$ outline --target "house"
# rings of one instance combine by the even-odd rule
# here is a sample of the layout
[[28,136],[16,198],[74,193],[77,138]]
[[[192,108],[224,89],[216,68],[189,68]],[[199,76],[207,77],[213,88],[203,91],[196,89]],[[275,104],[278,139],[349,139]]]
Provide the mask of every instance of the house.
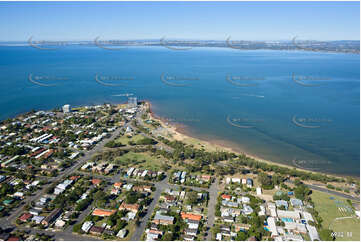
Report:
[[112,189],[110,194],[113,195],[119,195],[120,193],[119,189],[113,188]]
[[302,212],[302,214],[303,218],[307,221],[306,222],[310,221],[314,222],[314,220],[312,216],[309,212]]
[[44,220],[44,216],[35,216],[32,218],[32,222],[36,222],[34,223],[39,224]]
[[232,196],[231,195],[223,194],[222,193],[221,197],[223,200],[227,200],[227,201],[231,200]]
[[188,229],[184,229],[186,230],[184,231],[186,235],[192,236],[196,236],[198,231],[197,229],[193,229],[187,228]]
[[146,232],[147,236],[146,240],[149,241],[151,241],[159,239],[163,234],[163,232],[158,230],[159,229],[147,229]]
[[237,232],[242,231],[246,231],[250,229],[251,225],[249,224],[235,224],[235,231]]
[[121,188],[123,184],[120,182],[116,182],[118,183],[114,183],[113,187],[114,185],[114,188],[118,189],[122,189]]
[[256,194],[258,195],[262,195],[262,191],[261,187],[257,187],[256,190]]
[[176,201],[176,197],[174,196],[169,195],[165,195],[164,198],[167,202],[171,202]]
[[243,208],[243,210],[242,210],[245,215],[251,215],[249,214],[253,213],[253,209],[248,205],[244,205]]
[[143,186],[144,191],[148,192],[152,192],[151,186]]
[[28,211],[30,212],[29,213],[33,215],[38,216],[39,214],[39,210],[32,209]]
[[300,219],[300,215],[298,211],[289,211],[281,210],[277,210],[278,217],[281,218],[289,218],[291,219],[298,220]]
[[122,203],[119,208],[119,210],[126,210],[130,211],[134,213],[137,213],[139,211],[140,205],[138,204],[132,204]]
[[276,200],[275,202],[277,207],[285,207],[286,210],[288,210],[288,202],[284,200]]
[[188,223],[188,228],[191,229],[198,229],[199,225],[200,222],[198,221],[192,220],[188,220],[187,225]]
[[234,217],[229,215],[228,216],[224,216],[223,218],[224,222],[233,223],[234,221]]
[[160,213],[156,213],[156,214],[152,222],[156,224],[169,225],[174,223],[174,217],[170,216],[162,215]]
[[194,237],[190,235],[185,235],[184,238],[185,241],[193,241],[194,239]]
[[274,238],[276,242],[277,241],[304,241],[301,235],[295,234],[284,234],[286,235],[276,237]]
[[118,231],[117,236],[117,237],[121,238],[125,238],[127,234],[127,230],[126,229],[122,229]]
[[247,178],[246,183],[248,188],[251,188],[253,185],[253,180],[251,178]]
[[15,236],[12,236],[8,238],[7,241],[20,241],[20,238]]
[[202,219],[202,215],[195,214],[189,213],[187,213],[181,212],[181,218],[185,220],[191,220],[200,221]]
[[206,182],[209,182],[211,180],[211,176],[209,175],[201,175],[201,179]]
[[271,232],[271,235],[273,238],[279,235],[277,229],[275,221],[275,218],[271,217],[268,217],[267,220],[268,227],[267,225],[268,230]]
[[312,242],[313,241],[320,241],[320,238],[318,233],[315,227],[307,224],[306,227],[308,231],[309,236]]
[[94,216],[106,217],[110,216],[116,212],[116,210],[109,210],[96,208],[96,210],[95,208],[92,214]]
[[292,232],[297,233],[301,233],[306,234],[307,232],[306,226],[305,225],[301,223],[291,222],[285,222],[285,224],[284,228]]
[[24,213],[23,215],[19,217],[19,220],[22,222],[27,222],[33,215],[29,213]]
[[97,226],[92,226],[89,231],[90,234],[97,235],[101,235],[103,233],[104,229],[104,228]]
[[66,222],[60,219],[56,221],[55,226],[55,227],[59,228],[63,228],[65,226]]
[[292,198],[291,197],[290,202],[293,207],[298,207],[303,206],[303,203],[300,199]]
[[242,203],[248,204],[249,202],[250,204],[250,198],[245,196],[242,196],[241,199]]
[[45,226],[49,226],[49,224],[56,220],[60,215],[62,213],[62,209],[58,208],[54,209],[42,222],[42,224]]
[[102,180],[98,179],[92,179],[92,184],[96,186],[99,186],[101,184]]
[[94,225],[92,221],[88,221],[84,222],[81,228],[85,233],[88,233],[92,226]]

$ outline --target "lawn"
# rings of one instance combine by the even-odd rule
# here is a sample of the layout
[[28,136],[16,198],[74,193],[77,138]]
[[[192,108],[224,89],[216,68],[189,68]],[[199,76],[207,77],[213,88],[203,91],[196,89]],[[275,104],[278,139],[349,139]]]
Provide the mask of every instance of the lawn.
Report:
[[133,136],[129,138],[127,135],[124,135],[119,138],[115,140],[115,142],[120,143],[124,145],[128,145],[128,142],[131,141],[135,142],[135,143],[140,140],[144,138],[145,137],[140,134],[136,134],[138,135],[133,135]]
[[145,152],[139,153],[132,152],[128,152],[128,153],[116,158],[116,163],[120,165],[127,166],[131,165],[135,167],[153,170],[154,171],[161,170],[161,167],[166,161],[163,157],[161,158],[154,156],[149,153]]
[[[348,218],[351,217],[355,217],[354,211],[351,211],[346,199],[333,195],[313,190],[311,197],[315,204],[315,208],[323,219],[323,226],[326,228],[330,227],[336,234],[336,240],[343,241],[347,240],[350,241],[360,241],[360,223],[359,219],[355,218]],[[334,220],[337,218],[341,218],[343,219]]]

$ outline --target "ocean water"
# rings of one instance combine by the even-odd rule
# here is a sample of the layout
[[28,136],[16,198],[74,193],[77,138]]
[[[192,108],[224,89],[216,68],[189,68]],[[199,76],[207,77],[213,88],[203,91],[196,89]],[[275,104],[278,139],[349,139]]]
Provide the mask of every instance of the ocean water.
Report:
[[189,50],[172,50],[162,47],[132,47],[119,50],[108,50],[91,46],[67,46],[54,50],[42,50],[26,46],[7,47],[3,46],[0,49],[0,120],[34,109],[51,109],[65,104],[78,105],[127,102],[126,93],[151,101],[156,114],[173,122],[185,125],[189,134],[197,137],[226,142],[238,149],[268,160],[317,171],[358,176],[360,171],[360,55],[293,51],[274,51],[268,50],[244,51],[222,48],[196,48]]

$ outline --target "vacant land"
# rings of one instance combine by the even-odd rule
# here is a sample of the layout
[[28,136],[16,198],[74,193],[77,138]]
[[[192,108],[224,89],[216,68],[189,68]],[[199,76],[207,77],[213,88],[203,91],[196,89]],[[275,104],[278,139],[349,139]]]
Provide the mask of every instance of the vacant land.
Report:
[[315,204],[315,208],[323,219],[323,225],[326,229],[328,227],[334,231],[336,236],[336,240],[360,241],[360,221],[355,215],[354,211],[348,203],[346,199],[333,195],[328,194],[323,192],[313,191],[311,197]]
[[163,157],[155,156],[150,153],[146,152],[138,153],[133,152],[129,152],[117,158],[116,159],[116,163],[122,166],[132,166],[146,169],[155,170],[161,170],[161,166],[166,163],[166,161]]
[[144,136],[140,134],[136,134],[138,135],[132,135],[134,136],[130,137],[126,135],[124,135],[119,138],[115,140],[115,142],[120,143],[123,145],[128,145],[130,141],[134,142],[135,143],[140,140],[144,138]]

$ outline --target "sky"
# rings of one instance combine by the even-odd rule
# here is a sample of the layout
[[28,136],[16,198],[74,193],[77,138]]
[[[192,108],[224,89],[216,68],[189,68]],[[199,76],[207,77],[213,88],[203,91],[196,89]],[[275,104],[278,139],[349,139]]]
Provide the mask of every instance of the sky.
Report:
[[27,41],[32,35],[34,40],[93,40],[99,36],[101,40],[150,39],[159,39],[164,37],[171,39],[215,40],[223,40],[229,37],[233,40],[291,40],[295,35],[299,39],[326,40],[360,40],[360,2],[354,2],[50,2],[0,2],[0,41]]

